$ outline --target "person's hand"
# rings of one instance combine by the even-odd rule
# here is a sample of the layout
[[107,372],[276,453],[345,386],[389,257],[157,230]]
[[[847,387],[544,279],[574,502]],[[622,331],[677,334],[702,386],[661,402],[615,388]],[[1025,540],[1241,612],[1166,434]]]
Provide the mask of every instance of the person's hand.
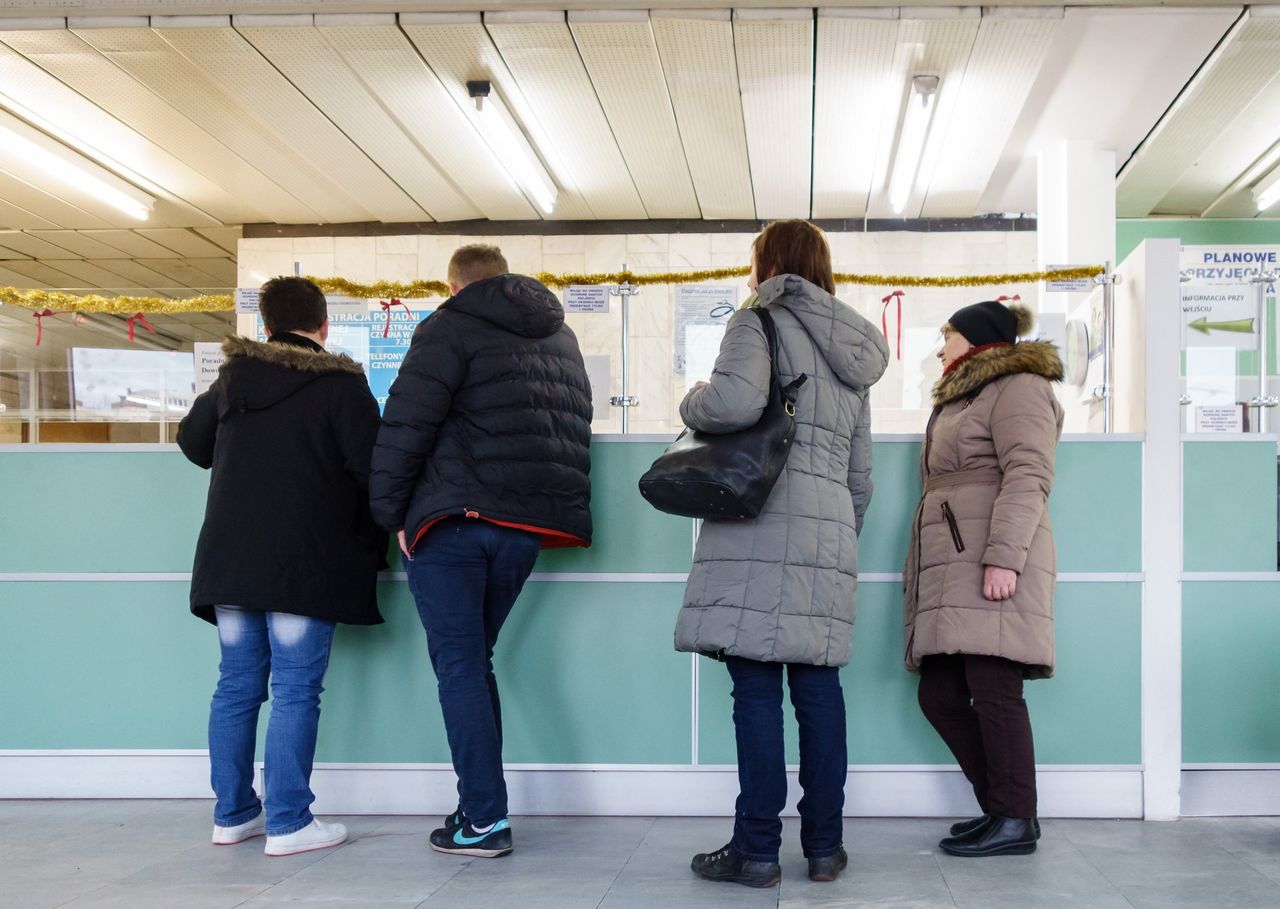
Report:
[[410,552],[407,544],[406,535],[404,529],[397,531],[396,535],[400,550],[401,550],[405,557],[410,557]]
[[984,597],[989,601],[1002,601],[1012,598],[1016,592],[1017,580],[1017,573],[1009,569],[987,565],[984,571]]

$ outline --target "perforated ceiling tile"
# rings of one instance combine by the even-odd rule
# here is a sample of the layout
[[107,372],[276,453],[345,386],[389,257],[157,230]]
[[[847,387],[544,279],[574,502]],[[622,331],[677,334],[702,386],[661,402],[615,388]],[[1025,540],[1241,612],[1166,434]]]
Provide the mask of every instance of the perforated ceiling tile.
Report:
[[349,212],[345,214],[335,207],[333,220],[364,220],[403,221],[424,219],[424,211],[327,117],[237,32],[230,28],[167,28],[156,33],[195,65],[242,109],[257,119],[275,144],[291,147],[294,156],[304,158],[323,178],[322,186]]
[[756,217],[732,30],[728,12],[701,14],[655,10],[650,16],[702,215],[707,219],[751,218]]
[[431,218],[446,221],[478,218],[481,213],[459,188],[430,161],[370,93],[342,58],[314,27],[283,27],[247,25],[236,28],[300,89],[424,209]]
[[1025,16],[1019,17],[984,17],[963,74],[954,112],[945,134],[939,134],[937,163],[931,175],[922,169],[919,182],[928,188],[922,211],[923,217],[973,217],[1040,70],[1061,18]]
[[615,13],[569,13],[569,23],[587,71],[650,218],[698,218],[700,212],[648,16],[642,11],[623,15]]
[[67,251],[62,256],[42,255],[41,258],[109,258],[126,257],[125,253],[103,242],[86,232],[69,230],[57,230],[53,231],[33,231],[28,235],[46,241]]
[[35,233],[11,230],[0,231],[0,245],[6,249],[13,250],[25,257],[36,258],[69,258],[74,255],[66,248],[43,238]]
[[455,103],[460,105],[471,104],[465,83],[470,80],[489,80],[537,150],[559,188],[559,195],[551,220],[589,219],[594,215],[579,191],[576,176],[560,157],[559,142],[536,117],[477,14],[401,14],[400,24]]
[[[238,201],[224,211],[245,222],[268,220],[304,222],[315,222],[317,215],[192,122],[68,31],[44,31],[24,32],[0,31],[0,40],[119,121],[123,122],[219,187]],[[73,129],[74,123],[57,120],[67,129]],[[115,141],[128,139],[115,130]],[[56,109],[45,116],[59,116]],[[143,161],[129,165],[139,169]]]
[[536,118],[553,138],[559,159],[574,173],[576,185],[597,219],[643,219],[647,214],[564,19],[546,22],[514,22],[490,18],[485,25]]
[[230,227],[198,228],[197,232],[234,256],[238,251],[238,244],[243,232],[241,226]]
[[757,218],[810,217],[813,116],[814,25],[812,11],[738,11],[734,13],[733,27],[744,118]]
[[[50,222],[49,226],[73,229],[108,226],[109,222],[76,206],[59,195],[44,191],[36,186],[49,183],[40,169],[22,160],[7,161],[0,154],[0,198],[12,205],[38,215]],[[68,188],[66,195],[83,198],[84,192],[74,193]]]
[[875,172],[876,158],[884,142],[876,131],[892,118],[886,116],[885,107],[891,105],[890,93],[885,90],[886,77],[894,57],[898,27],[895,14],[892,18],[868,18],[858,12],[820,10],[817,22],[816,75],[812,215],[818,218],[855,218],[864,216]]
[[536,219],[540,216],[493,158],[462,111],[397,26],[328,26],[320,22],[319,30],[419,147],[476,206],[485,217],[495,220]]
[[1151,133],[1142,147],[1121,171],[1117,186],[1117,214],[1126,217],[1140,217],[1165,209],[1160,205],[1172,186],[1177,186],[1194,163],[1239,116],[1245,99],[1253,99],[1275,79],[1280,41],[1280,19],[1268,17],[1243,19],[1197,74],[1174,107]]
[[[977,8],[961,8],[953,11],[913,10],[909,14],[928,18],[900,19],[895,57],[886,87],[891,102],[886,117],[877,130],[881,143],[868,213],[871,218],[919,217],[927,189],[927,182],[945,148],[945,138],[959,97],[964,71],[977,35],[980,21]],[[942,79],[914,188],[902,213],[893,212],[888,199],[887,185],[890,173],[888,151],[896,146],[896,135],[915,75],[935,75]],[[893,103],[894,92],[899,92],[897,103]],[[894,145],[890,145],[887,136],[894,136]]]
[[135,232],[171,251],[173,255],[188,258],[225,258],[226,250],[205,237],[192,230],[178,229],[154,229],[140,228]]

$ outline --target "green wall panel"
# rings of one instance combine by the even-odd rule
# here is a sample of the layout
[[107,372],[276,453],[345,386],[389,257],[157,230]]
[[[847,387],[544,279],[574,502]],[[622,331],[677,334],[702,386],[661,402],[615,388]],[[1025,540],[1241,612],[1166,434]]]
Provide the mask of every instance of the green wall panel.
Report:
[[1280,763],[1280,707],[1276,698],[1280,687],[1280,581],[1276,582],[1200,582],[1183,584],[1183,760],[1188,763]]
[[1130,219],[1117,221],[1117,262],[1122,262],[1145,239],[1172,238],[1180,239],[1183,245],[1267,245],[1280,244],[1280,220],[1174,219]]
[[1275,571],[1277,567],[1276,444],[1268,441],[1204,442],[1184,442],[1184,566],[1187,571]]
[[859,572],[863,574],[874,573],[901,572],[910,537],[911,525],[921,489],[919,474],[920,443],[916,442],[876,442],[873,447],[872,475],[874,486],[872,500],[864,521],[863,531],[859,539]]
[[[1140,762],[1140,636],[1141,586],[1136,584],[1069,583],[1058,586],[1056,608],[1058,672],[1053,680],[1028,682],[1026,691],[1035,730],[1037,761],[1042,764],[1135,764]],[[840,672],[848,710],[848,743],[850,764],[950,764],[950,754],[920,713],[916,698],[916,678],[902,667],[903,648],[901,590],[897,584],[860,584],[859,610],[850,665]],[[699,672],[699,758],[705,764],[735,764],[729,673],[721,664],[703,658]],[[785,708],[788,761],[798,761],[796,729],[789,705]]]
[[594,532],[591,549],[564,549],[544,552],[537,565],[536,571],[674,573],[688,571],[691,560],[692,530],[690,521],[656,511],[639,495],[637,482],[666,446],[658,443],[601,442],[592,447],[592,509]]
[[1068,442],[1059,445],[1055,462],[1055,487],[1049,499],[1060,572],[1138,572],[1142,570],[1142,444],[1138,442]]

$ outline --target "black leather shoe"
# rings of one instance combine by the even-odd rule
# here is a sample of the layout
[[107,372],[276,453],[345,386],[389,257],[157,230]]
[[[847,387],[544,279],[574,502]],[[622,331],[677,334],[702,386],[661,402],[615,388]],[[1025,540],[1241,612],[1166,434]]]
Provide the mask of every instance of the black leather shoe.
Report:
[[942,840],[938,845],[948,854],[965,857],[980,857],[1002,855],[1026,855],[1036,851],[1036,837],[1033,819],[999,817],[994,815],[986,825],[964,837],[955,837]]
[[765,862],[746,859],[733,848],[731,844],[727,844],[718,851],[707,854],[698,854],[693,857],[691,867],[696,876],[706,880],[737,883],[752,887],[762,888],[775,886],[780,883],[781,873],[780,864],[776,862]]
[[846,850],[842,847],[831,855],[818,858],[808,858],[809,880],[820,882],[827,882],[834,881],[847,866],[848,860]]
[[[985,814],[980,816],[953,824],[950,828],[950,837],[963,837],[977,830],[990,820],[990,815]],[[1041,838],[1041,831],[1038,819],[1033,817],[1032,821],[1037,841]]]

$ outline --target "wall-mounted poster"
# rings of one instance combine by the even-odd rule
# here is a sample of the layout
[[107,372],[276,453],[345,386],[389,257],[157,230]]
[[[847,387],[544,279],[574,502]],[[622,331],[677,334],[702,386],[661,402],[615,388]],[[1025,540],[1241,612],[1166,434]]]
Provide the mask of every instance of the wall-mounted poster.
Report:
[[435,308],[422,305],[420,301],[379,301],[371,305],[376,308],[368,330],[368,352],[366,370],[371,388],[380,409],[384,407],[392,384],[407,353],[414,333],[420,323],[430,316]]
[[739,288],[735,285],[681,285],[676,288],[674,355],[674,374],[685,376],[687,386],[692,386],[696,381],[709,379],[727,323],[738,307]]

